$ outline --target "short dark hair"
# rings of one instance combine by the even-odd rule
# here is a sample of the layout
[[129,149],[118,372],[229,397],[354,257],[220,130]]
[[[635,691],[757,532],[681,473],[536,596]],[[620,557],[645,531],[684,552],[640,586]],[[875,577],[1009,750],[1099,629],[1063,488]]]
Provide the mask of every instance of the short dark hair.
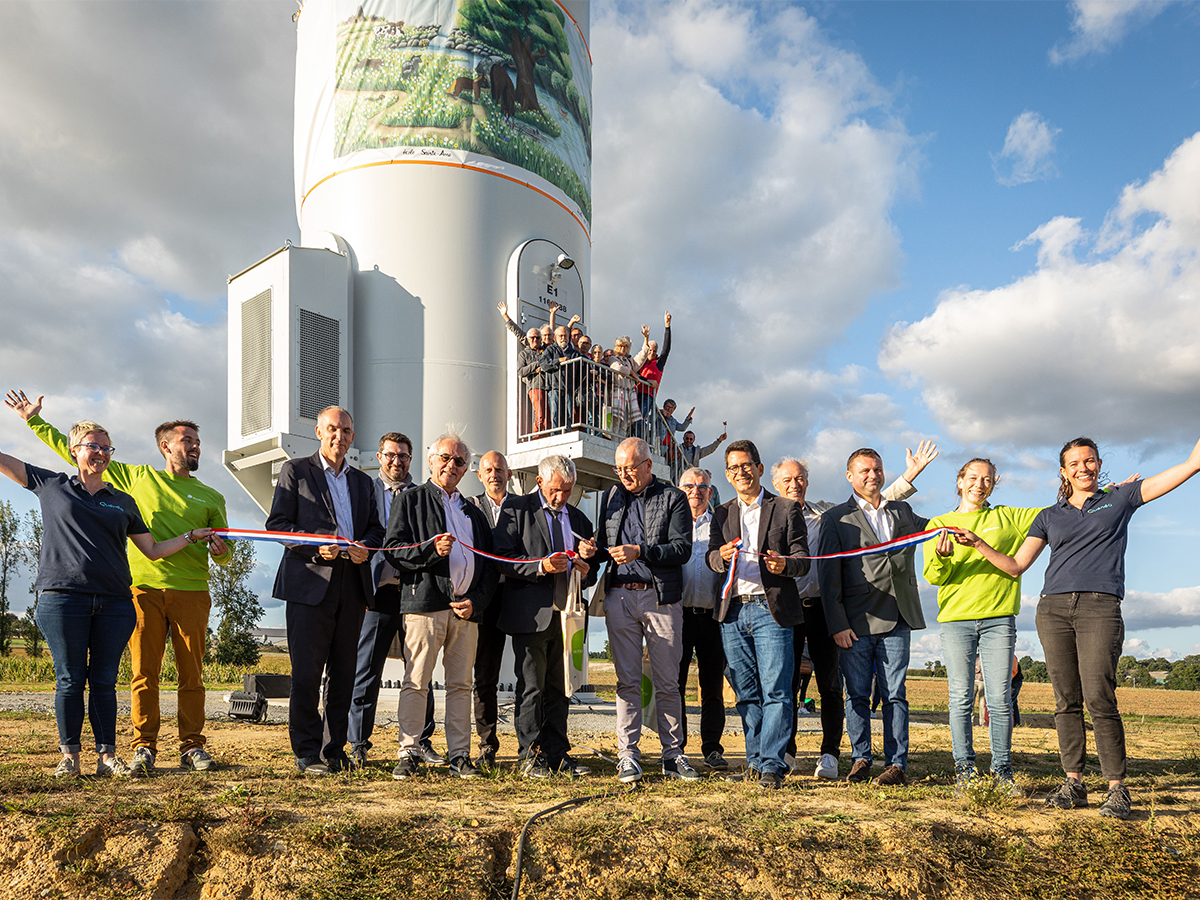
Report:
[[156,428],[155,433],[155,438],[156,446],[169,434],[178,428],[182,427],[189,428],[198,432],[198,427],[195,422],[188,420],[174,420],[163,423]]
[[761,459],[758,451],[755,445],[752,441],[743,439],[735,441],[729,444],[725,452],[725,461],[728,466],[729,455],[734,452],[740,452],[748,454],[751,458],[754,464],[761,465]]
[[870,457],[875,459],[882,463],[882,458],[878,452],[871,448],[859,448],[849,455],[846,466],[848,472],[851,465],[856,458],[863,457]]
[[378,449],[381,453],[385,442],[392,442],[407,446],[410,456],[413,451],[413,445],[410,439],[404,434],[397,432],[390,432],[385,434],[380,438]]

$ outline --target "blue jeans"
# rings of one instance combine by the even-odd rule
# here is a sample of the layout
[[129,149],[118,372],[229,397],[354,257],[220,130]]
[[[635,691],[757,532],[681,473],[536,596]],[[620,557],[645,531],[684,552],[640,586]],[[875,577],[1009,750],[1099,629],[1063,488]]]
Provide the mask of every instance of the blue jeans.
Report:
[[972,716],[974,703],[975,660],[977,654],[981,661],[985,695],[990,717],[989,731],[992,756],[991,771],[1011,766],[1012,711],[1010,699],[1011,674],[1015,643],[1015,616],[1000,616],[974,620],[941,622],[941,639],[949,686],[949,719],[956,767],[974,765]]
[[136,625],[136,611],[130,598],[67,592],[44,592],[39,597],[36,618],[51,653],[56,675],[55,708],[61,753],[80,753],[84,711],[83,701],[84,683],[88,684],[88,714],[98,753],[116,753],[116,704],[115,686],[121,657]]
[[859,635],[850,648],[840,650],[839,659],[847,695],[845,704],[847,733],[851,741],[853,760],[872,762],[870,713],[871,705],[872,675],[876,676],[883,712],[883,752],[885,765],[906,769],[908,748],[909,716],[905,682],[909,659],[911,629],[902,620],[888,633]]
[[791,689],[794,666],[793,628],[779,625],[770,612],[765,597],[743,602],[733,602],[721,627],[721,634],[727,665],[727,676],[737,697],[737,709],[743,723],[747,764],[762,772],[783,775],[788,771],[784,758],[795,714]]

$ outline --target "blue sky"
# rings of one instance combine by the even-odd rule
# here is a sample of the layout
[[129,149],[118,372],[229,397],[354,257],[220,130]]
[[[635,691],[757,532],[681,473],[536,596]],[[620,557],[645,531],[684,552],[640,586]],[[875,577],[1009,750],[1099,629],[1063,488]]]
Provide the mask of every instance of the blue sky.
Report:
[[[982,452],[1001,466],[997,501],[1030,506],[1052,502],[1057,447],[1082,432],[1098,439],[1110,474],[1153,473],[1183,459],[1200,433],[1200,119],[1200,5],[1183,3],[597,3],[591,13],[594,96],[592,325],[600,344],[673,311],[676,346],[662,387],[685,408],[694,404],[702,442],[729,420],[731,437],[753,437],[769,458],[795,453],[811,461],[814,498],[843,499],[845,454],[864,443],[880,448],[891,473],[903,469],[904,447],[934,436],[943,452],[921,480],[915,508],[930,517],[953,506],[953,474],[965,459]],[[201,421],[206,453],[200,475],[226,493],[236,525],[256,527],[256,510],[217,464],[225,436],[224,279],[296,235],[291,166],[294,29],[290,2],[178,4],[0,3],[0,294],[9,324],[0,336],[0,373],[8,385],[47,394],[49,419],[61,425],[86,415],[110,425],[124,460],[154,463],[151,429],[166,416],[192,415]],[[1200,479],[1136,514],[1130,536],[1126,614],[1130,653],[1187,655],[1200,641],[1200,568],[1193,563]],[[53,462],[15,418],[0,421],[0,447],[44,465]],[[1042,566],[1025,577],[1019,647],[1041,656],[1031,621]],[[939,656],[935,624],[916,641],[914,660]],[[267,552],[255,586],[268,594],[274,556]],[[28,509],[29,494],[0,484],[0,497]],[[282,607],[271,601],[264,624],[282,625]],[[25,602],[24,584],[14,586],[15,609]]]

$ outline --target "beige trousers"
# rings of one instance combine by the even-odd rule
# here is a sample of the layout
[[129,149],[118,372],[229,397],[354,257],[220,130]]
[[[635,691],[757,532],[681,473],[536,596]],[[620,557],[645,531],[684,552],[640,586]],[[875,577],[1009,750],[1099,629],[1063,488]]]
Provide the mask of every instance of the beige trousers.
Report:
[[404,616],[405,671],[398,706],[400,737],[400,755],[417,752],[421,733],[425,725],[427,688],[431,681],[439,650],[441,651],[445,680],[445,736],[450,760],[469,755],[471,739],[472,707],[472,676],[478,638],[478,625],[459,618],[450,609],[431,613],[409,613]]

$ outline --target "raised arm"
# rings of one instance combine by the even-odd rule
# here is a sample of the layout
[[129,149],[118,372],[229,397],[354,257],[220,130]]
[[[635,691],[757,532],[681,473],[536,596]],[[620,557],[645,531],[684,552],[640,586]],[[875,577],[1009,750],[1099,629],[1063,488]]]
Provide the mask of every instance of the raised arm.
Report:
[[1199,440],[1186,461],[1142,481],[1141,492],[1143,502],[1149,502],[1168,493],[1195,475],[1200,471],[1200,442]]
[[549,308],[550,313],[549,320],[549,324],[552,334],[556,326],[556,314],[559,309],[563,307],[555,301],[549,301]]
[[516,336],[519,344],[526,345],[526,339],[524,334],[516,323],[509,317],[507,304],[505,301],[501,301],[496,305],[506,326],[510,332]]
[[663,342],[658,357],[658,362],[660,370],[664,369],[671,350],[671,315],[668,311],[664,316],[665,325]]
[[26,467],[24,462],[8,454],[0,452],[0,473],[9,478],[22,487],[28,487],[28,481]]
[[1029,536],[1024,541],[1014,556],[1009,556],[995,549],[982,539],[969,530],[962,530],[955,533],[955,539],[961,544],[974,548],[999,570],[1015,578],[1022,576],[1036,560],[1046,545],[1046,541],[1041,538]]
[[[39,396],[36,402],[30,401],[23,391],[11,390],[5,394],[5,405],[17,412],[37,437],[70,466],[74,467],[76,463],[71,453],[69,438],[40,416],[43,404],[44,396]],[[112,459],[104,474],[104,480],[126,491],[130,489],[132,478],[131,466]]]

